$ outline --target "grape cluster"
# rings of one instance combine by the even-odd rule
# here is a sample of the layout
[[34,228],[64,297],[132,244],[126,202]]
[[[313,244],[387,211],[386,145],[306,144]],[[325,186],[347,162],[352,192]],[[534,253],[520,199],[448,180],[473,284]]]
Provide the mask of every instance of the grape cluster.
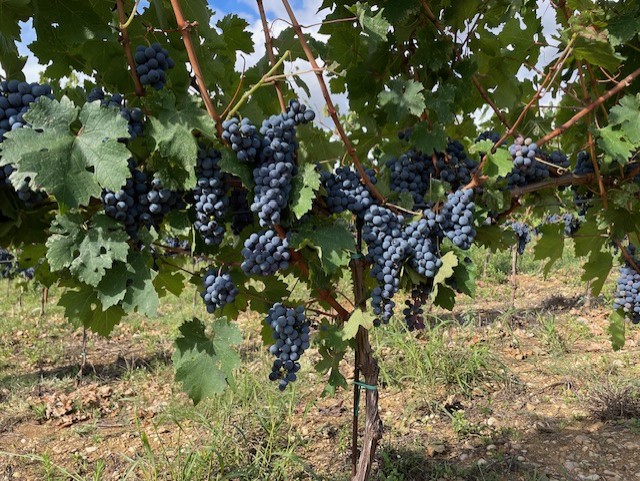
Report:
[[290,100],[288,106],[286,110],[286,116],[291,119],[293,119],[296,125],[305,124],[309,123],[315,119],[315,112],[307,107],[298,100]]
[[244,260],[241,265],[242,270],[247,274],[259,274],[265,276],[271,275],[278,271],[287,269],[289,265],[290,256],[288,240],[286,238],[282,239],[272,230],[267,230],[259,233],[254,233],[245,241],[242,253]]
[[[573,200],[574,204],[578,210],[578,214],[583,216],[587,213],[588,208],[592,206],[593,192],[586,188],[575,185],[571,187],[573,194]],[[573,172],[576,175],[582,175],[593,174],[595,171],[589,152],[585,151],[580,151],[577,155],[577,160]]]
[[4,249],[0,248],[0,278],[11,278],[14,267],[14,261],[15,263],[14,256],[10,252]]
[[436,222],[436,215],[429,209],[425,209],[423,218],[408,225],[405,231],[405,236],[412,251],[412,256],[410,260],[411,267],[422,276],[428,278],[433,278],[440,267],[442,263],[437,253],[437,238],[439,227]]
[[[451,184],[452,190],[457,190],[470,182],[472,174],[478,167],[478,162],[467,155],[462,144],[456,140],[448,142],[445,152],[435,152],[431,155],[425,155],[421,152],[414,149],[409,150],[397,158],[393,157],[385,163],[390,173],[390,188],[399,193],[408,192],[413,196],[414,208],[422,208],[426,206],[424,198],[430,187],[432,179],[437,179]],[[400,138],[408,141],[410,137],[410,129],[399,133]]]
[[373,265],[369,274],[376,279],[377,285],[373,290],[371,295],[373,312],[377,317],[376,325],[380,323],[388,323],[392,315],[395,304],[393,298],[399,287],[402,264],[410,254],[410,247],[403,230],[404,218],[384,207],[373,205],[365,212],[364,219],[363,239],[368,247],[367,257]]
[[520,222],[512,222],[508,224],[509,228],[516,234],[518,243],[517,250],[518,254],[523,254],[525,250],[526,246],[531,240],[531,233],[529,227],[526,223]]
[[394,191],[400,193],[407,192],[412,195],[414,203],[414,207],[419,207],[425,204],[424,197],[430,186],[430,180],[436,177],[436,171],[431,158],[428,158],[420,152],[411,149],[397,158],[393,157],[386,162],[386,166],[390,173],[390,188]]
[[126,107],[126,101],[121,94],[115,94],[108,96],[105,93],[101,88],[96,87],[91,90],[87,97],[87,101],[91,102],[99,100],[104,107],[115,107],[120,110],[120,114],[128,123],[128,129],[130,137],[133,140],[142,135],[143,131],[144,113],[140,108],[134,108],[130,109]]
[[105,213],[123,224],[126,231],[132,239],[137,239],[140,226],[158,228],[166,214],[173,208],[184,208],[184,203],[179,194],[163,187],[160,179],[149,179],[146,173],[137,169],[134,161],[130,159],[129,164],[130,176],[123,187],[116,192],[108,190],[103,191],[101,197]]
[[47,84],[43,84],[22,82],[15,80],[10,80],[6,81],[0,81],[0,143],[5,133],[28,125],[24,119],[24,115],[28,110],[31,104],[43,96],[53,99],[51,86]]
[[157,90],[161,90],[166,82],[166,71],[174,67],[175,63],[170,57],[168,51],[162,47],[159,43],[155,42],[150,46],[138,45],[134,55],[136,66],[136,71],[143,85],[150,85]]
[[21,267],[12,253],[5,249],[0,248],[0,278],[11,279],[19,275],[27,279],[33,279],[35,272],[35,268],[33,267],[26,268]]
[[440,152],[436,152],[436,168],[439,173],[440,180],[447,182],[451,185],[453,190],[456,190],[470,182],[472,174],[478,167],[478,162],[467,155],[462,144],[458,140],[449,142],[444,153]]
[[274,342],[269,348],[269,352],[276,358],[272,366],[272,371],[269,376],[270,381],[279,381],[278,388],[283,392],[289,383],[296,381],[300,366],[299,359],[310,345],[310,326],[305,314],[304,306],[299,306],[295,309],[284,306],[280,303],[276,303],[270,309],[264,323],[271,328]]
[[[366,187],[361,181],[359,173],[348,166],[337,168],[333,174],[327,171],[321,171],[321,182],[327,192],[326,202],[330,212],[338,214],[347,210],[360,217],[362,217],[367,209],[374,204],[374,200]],[[374,185],[377,181],[375,173],[372,169],[366,169],[367,175]]]
[[561,222],[565,223],[564,235],[568,237],[572,237],[576,233],[580,227],[581,223],[579,218],[570,213],[565,213],[561,215],[556,214],[548,215],[544,218],[543,224],[553,224]]
[[28,176],[14,189],[10,180],[10,176],[15,170],[12,164],[7,164],[7,165],[0,167],[0,187],[7,187],[10,189],[14,190],[19,200],[23,202],[26,208],[31,208],[40,204],[46,197],[45,193],[41,191],[35,191],[31,189],[30,183],[31,179]]
[[[619,268],[619,275],[617,279],[617,285],[613,305],[615,309],[623,308],[628,320],[630,320],[635,324],[640,323],[640,275],[629,262],[625,262],[625,265]],[[630,244],[627,248],[628,253],[633,257],[637,266],[638,262],[635,256],[635,246]]]
[[473,200],[474,191],[470,189],[463,189],[449,194],[446,201],[441,210],[435,217],[435,221],[439,224],[440,228],[446,237],[450,239],[454,245],[462,249],[469,249],[476,235],[476,231],[473,227],[475,207]]
[[426,326],[424,318],[424,306],[426,303],[431,292],[431,286],[425,284],[421,284],[415,287],[411,292],[410,298],[405,301],[405,307],[403,311],[405,322],[409,331],[420,330],[425,328]]
[[268,119],[263,121],[260,132],[263,137],[260,153],[261,164],[253,169],[253,177],[255,182],[254,199],[251,210],[258,213],[260,226],[265,226],[281,224],[281,211],[286,208],[291,190],[291,182],[293,177],[297,172],[294,155],[296,146],[295,133],[296,122],[294,118],[289,118],[288,113],[273,115]]
[[201,235],[206,245],[210,246],[220,244],[223,238],[225,230],[223,220],[229,200],[225,195],[226,189],[223,180],[223,175],[218,164],[221,158],[220,152],[212,148],[206,149],[201,147],[198,152],[196,171],[197,179],[196,186],[193,191],[196,214],[195,228]]
[[513,163],[515,168],[529,167],[535,164],[535,160],[537,148],[537,144],[533,143],[531,138],[524,139],[522,136],[518,136],[513,144],[509,147],[509,151],[513,159]]
[[228,303],[232,303],[238,294],[238,290],[235,286],[229,274],[221,272],[215,269],[210,269],[206,274],[203,280],[203,290],[201,294],[206,306],[207,312],[212,313],[219,308],[221,308]]
[[180,238],[176,236],[170,237],[164,237],[164,243],[167,248],[172,249],[183,251],[189,251],[191,247],[189,241],[184,239],[180,239]]
[[500,140],[501,136],[500,134],[494,131],[488,130],[486,130],[479,134],[477,138],[476,139],[476,143],[485,140],[489,140],[494,144],[498,142]]
[[236,154],[237,160],[244,163],[250,163],[255,161],[262,144],[261,140],[257,133],[256,127],[251,122],[248,118],[244,118],[240,121],[236,117],[224,121],[222,124],[223,131],[222,138],[231,144],[231,148]]

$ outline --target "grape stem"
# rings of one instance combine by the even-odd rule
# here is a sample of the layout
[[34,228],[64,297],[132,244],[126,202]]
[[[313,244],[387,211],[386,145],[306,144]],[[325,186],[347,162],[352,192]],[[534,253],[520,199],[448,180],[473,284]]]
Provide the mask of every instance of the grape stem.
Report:
[[[116,0],[116,3],[119,19],[122,42],[130,69],[135,88],[135,92],[138,97],[141,97],[145,95],[145,90],[141,83],[137,73],[129,36],[128,35],[127,27],[130,22],[126,22],[126,15],[124,9],[123,0]],[[137,3],[136,2],[136,8],[134,8],[134,13],[137,7]]]
[[584,108],[563,124],[537,141],[537,145],[540,146],[560,135],[580,120],[606,101],[623,90],[625,88],[631,85],[631,84],[640,74],[640,67],[622,80],[610,90],[602,95],[593,102]]
[[265,84],[265,79],[273,75],[282,65],[287,58],[290,57],[290,52],[288,49],[277,62],[271,67],[269,71],[265,73],[261,79],[248,90],[244,93],[233,108],[229,110],[226,118],[232,117],[247,100],[254,93]]
[[[265,39],[265,45],[267,54],[272,68],[277,63],[274,54],[272,40],[266,17],[266,16],[262,0],[256,0],[258,7],[262,23]],[[280,82],[275,79],[274,85],[282,112],[285,112],[286,106]]]
[[[341,123],[326,84],[324,80],[322,72],[307,42],[301,27],[292,9],[288,0],[281,0],[291,21],[301,46],[311,66],[314,71],[327,107],[328,112],[334,123],[337,131],[345,146],[348,153],[361,176],[361,180],[370,192],[381,204],[386,205],[386,200],[371,181],[359,159],[356,150],[347,135]],[[389,206],[393,210],[396,208]]]
[[[180,4],[179,0],[170,0],[176,19],[188,56],[192,69],[197,81],[197,85],[209,116],[215,121],[217,133],[220,139],[222,135],[222,120],[220,116],[217,112],[209,95],[201,68],[193,44],[190,33],[193,24],[185,20]],[[120,4],[123,0],[117,0]]]
[[136,0],[133,7],[132,11],[129,17],[125,23],[120,22],[119,26],[120,30],[128,28],[132,22],[137,12],[138,5],[140,0]]

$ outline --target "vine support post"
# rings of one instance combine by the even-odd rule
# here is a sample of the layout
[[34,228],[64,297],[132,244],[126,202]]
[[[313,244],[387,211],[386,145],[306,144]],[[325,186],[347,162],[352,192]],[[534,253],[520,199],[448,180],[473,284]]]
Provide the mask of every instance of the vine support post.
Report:
[[[377,388],[379,373],[379,367],[370,343],[368,330],[360,326],[356,335],[354,382],[354,413],[352,457],[352,481],[366,481],[369,477],[375,456],[378,443],[382,436],[382,421],[380,417],[378,405],[379,395]],[[363,220],[357,218],[356,222],[357,232],[357,253],[352,260],[352,268],[355,305],[362,310],[366,310],[365,262],[361,252]],[[360,385],[359,376],[361,372],[364,378],[366,407],[365,416],[365,424],[362,448],[358,450],[357,442],[358,434],[358,411],[360,391]]]
[[510,304],[511,308],[515,307],[515,303],[516,293],[518,287],[517,280],[517,269],[518,251],[515,245],[512,249],[511,272],[511,291]]
[[48,289],[46,286],[42,288],[41,301],[40,316],[43,317],[46,313],[46,307],[48,300]]

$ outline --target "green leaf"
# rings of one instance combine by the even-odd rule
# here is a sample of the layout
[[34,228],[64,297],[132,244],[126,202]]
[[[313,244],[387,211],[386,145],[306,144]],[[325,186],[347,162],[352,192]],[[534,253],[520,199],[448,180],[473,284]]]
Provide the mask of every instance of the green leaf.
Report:
[[545,265],[543,270],[545,278],[548,274],[552,266],[557,260],[562,258],[564,247],[564,223],[560,222],[561,223],[547,224],[540,228],[541,237],[536,244],[534,248],[534,258],[537,260],[543,260],[548,258],[549,260]]
[[64,308],[65,316],[68,320],[75,324],[86,325],[93,316],[94,310],[96,310],[99,304],[94,289],[87,285],[81,284],[74,290],[67,289],[59,298],[58,305]]
[[622,164],[625,164],[631,156],[637,146],[628,140],[622,131],[616,130],[610,125],[599,130],[598,146],[605,152],[607,158],[612,161],[616,161]]
[[113,329],[121,320],[125,315],[125,311],[119,305],[115,305],[103,310],[99,308],[94,311],[92,317],[84,323],[87,328],[96,333],[104,337],[109,336]]
[[159,304],[159,297],[153,283],[155,277],[157,273],[149,266],[151,260],[150,256],[146,256],[141,253],[131,251],[128,257],[129,269],[129,279],[127,292],[122,304],[123,308],[128,312],[135,310],[140,313],[149,316],[155,316],[157,308]]
[[155,150],[161,157],[168,160],[168,165],[160,164],[156,170],[161,171],[161,178],[165,184],[169,185],[176,171],[171,168],[179,167],[178,171],[184,177],[178,180],[178,185],[196,185],[195,169],[198,147],[197,142],[192,133],[197,130],[211,139],[215,138],[215,126],[212,120],[200,106],[199,102],[191,95],[183,105],[178,105],[173,94],[169,93],[162,93],[160,104],[156,106],[156,116],[148,118],[146,131],[148,136],[153,139],[156,145]]
[[[70,207],[88,205],[90,197],[98,197],[101,192],[101,186],[116,190],[124,184],[129,174],[127,163],[130,154],[124,145],[118,142],[118,138],[129,136],[126,121],[113,109],[102,109],[98,103],[86,103],[80,114],[81,128],[77,134],[71,131],[71,125],[77,117],[78,110],[66,96],[60,102],[42,97],[31,108],[24,118],[32,124],[33,129],[19,129],[6,134],[6,139],[3,143],[3,154],[0,164],[12,163],[19,168],[10,178],[16,187],[29,176],[33,183],[55,197],[58,202]],[[90,166],[94,168],[95,175],[89,171]]]
[[433,294],[434,298],[437,298],[439,289],[442,285],[444,287],[445,281],[451,277],[454,273],[454,268],[458,266],[459,260],[454,251],[449,251],[441,257],[442,265],[438,270],[434,278],[433,283]]
[[589,261],[583,264],[584,273],[581,278],[584,281],[591,281],[591,291],[594,296],[598,296],[600,293],[613,265],[613,258],[610,252],[594,251],[590,254]]
[[440,285],[434,295],[433,302],[434,305],[448,310],[452,310],[455,306],[455,291],[448,286],[444,285]]
[[379,104],[389,115],[391,121],[396,122],[403,120],[408,115],[420,116],[426,107],[424,95],[422,93],[424,86],[420,83],[410,80],[395,79],[389,82],[389,89],[379,93],[378,98]]
[[419,150],[427,154],[431,154],[435,151],[441,152],[445,151],[447,144],[447,136],[441,125],[437,125],[432,128],[425,122],[422,122],[415,125],[412,130],[411,137],[411,143]]
[[253,40],[252,42],[251,32],[246,30],[249,25],[245,20],[233,14],[225,16],[217,22],[216,26],[222,30],[222,37],[227,47],[237,51],[241,51],[249,54],[254,51]]
[[77,246],[78,254],[71,263],[70,270],[81,281],[92,286],[97,286],[109,268],[113,265],[114,261],[126,261],[129,248],[128,242],[128,236],[117,221],[104,215],[96,215],[90,228],[84,236],[81,243]]
[[368,330],[372,329],[374,325],[373,323],[376,318],[376,316],[369,312],[363,312],[360,308],[356,308],[352,313],[349,319],[342,328],[342,339],[347,340],[355,338],[359,328],[362,327]]
[[623,57],[616,52],[607,37],[607,31],[598,31],[592,26],[585,27],[580,24],[575,32],[578,34],[573,48],[573,55],[578,60],[584,60],[594,65],[601,66],[611,72],[615,72]]
[[513,160],[507,149],[499,148],[494,154],[487,150],[487,160],[483,168],[483,172],[490,177],[494,178],[499,176],[504,177],[512,171],[513,167]]
[[184,390],[196,405],[204,398],[222,393],[228,385],[233,385],[233,377],[232,372],[240,366],[240,357],[232,347],[242,343],[241,333],[238,328],[224,318],[216,319],[211,327],[211,335],[207,334],[205,326],[199,319],[194,319],[185,322],[179,327],[180,335],[175,342],[175,351],[173,357],[176,381],[181,382]]
[[618,351],[624,347],[626,339],[625,328],[626,330],[625,317],[622,309],[620,309],[612,312],[609,317],[609,325],[606,331],[609,333],[613,350]]
[[51,228],[51,235],[46,243],[47,250],[46,256],[52,271],[58,271],[71,266],[77,252],[79,239],[84,235],[82,231],[83,219],[79,214],[68,214],[66,215],[59,215],[52,221]]
[[356,15],[361,26],[365,32],[378,41],[385,41],[391,26],[387,20],[383,16],[383,9],[378,9],[374,16],[372,9],[367,3],[357,2],[356,4],[346,8]]
[[303,215],[310,211],[317,193],[320,188],[320,174],[313,164],[305,164],[300,170],[298,174],[293,178],[290,199],[290,209],[299,220]]
[[323,270],[328,274],[334,273],[341,267],[348,265],[350,260],[349,252],[355,251],[355,242],[352,234],[347,224],[340,220],[333,222],[315,217],[303,223],[298,231],[291,236],[291,243],[294,248],[299,249],[306,247],[314,248],[317,251],[322,263]]
[[222,150],[222,157],[218,164],[222,172],[226,172],[239,178],[244,186],[247,190],[252,190],[254,186],[253,169],[249,164],[239,162],[236,157],[235,153],[227,149]]

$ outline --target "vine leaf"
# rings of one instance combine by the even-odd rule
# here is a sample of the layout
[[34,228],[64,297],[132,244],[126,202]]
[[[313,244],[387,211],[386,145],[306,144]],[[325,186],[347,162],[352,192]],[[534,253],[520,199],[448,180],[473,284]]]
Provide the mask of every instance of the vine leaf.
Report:
[[80,284],[73,290],[69,289],[64,292],[58,301],[58,305],[65,309],[65,317],[73,323],[77,325],[82,325],[102,336],[108,336],[115,327],[125,315],[125,311],[119,306],[115,305],[103,310],[103,307],[97,297],[97,293],[92,287],[85,284]]
[[564,222],[547,224],[539,228],[541,236],[534,248],[534,258],[537,260],[543,260],[547,258],[550,260],[545,265],[543,271],[545,277],[547,276],[551,268],[556,261],[562,257],[564,246]]
[[321,219],[313,218],[303,224],[297,233],[294,233],[291,240],[292,246],[298,249],[305,247],[309,247],[317,251],[321,261],[323,270],[328,274],[334,273],[341,267],[348,265],[349,261],[348,251],[355,251],[355,241],[348,227],[343,221],[329,222]]
[[[150,117],[147,126],[147,133],[155,142],[155,152],[171,164],[177,160],[180,174],[187,173],[188,177],[181,180],[190,185],[195,185],[196,181],[195,172],[198,144],[192,133],[197,130],[209,138],[214,138],[215,126],[213,122],[195,99],[190,97],[183,105],[177,105],[175,96],[163,92],[158,105],[154,106],[157,112],[157,117]],[[168,186],[175,171],[169,170],[176,165],[162,165],[158,170],[163,174],[161,178]]]
[[389,89],[379,93],[378,98],[379,103],[382,108],[387,111],[392,122],[400,121],[409,115],[420,116],[426,107],[425,100],[423,93],[424,87],[421,83],[411,80],[394,79],[389,82]]
[[474,154],[478,153],[487,156],[487,160],[484,165],[482,172],[491,177],[495,177],[500,176],[504,177],[512,171],[513,167],[513,161],[507,149],[501,148],[497,149],[495,153],[490,152],[494,144],[489,140],[483,140],[472,145],[469,150],[469,153]]
[[185,322],[179,327],[180,335],[175,342],[175,351],[173,357],[176,381],[181,382],[184,390],[196,405],[204,398],[222,393],[227,385],[234,386],[232,371],[240,366],[240,358],[233,346],[240,344],[242,339],[239,329],[225,318],[216,319],[211,326],[211,335],[207,334],[205,326],[201,320],[195,318]]
[[379,9],[374,15],[368,3],[357,2],[356,4],[346,8],[356,15],[361,26],[370,36],[379,41],[385,41],[391,25],[383,16],[383,9]]
[[345,324],[342,330],[342,340],[354,339],[360,326],[370,331],[374,326],[375,315],[370,312],[364,312],[359,308],[354,310],[349,319]]
[[600,139],[597,142],[607,155],[607,158],[625,164],[630,157],[632,153],[640,147],[640,94],[635,96],[631,95],[626,95],[620,100],[619,104],[611,108],[610,113],[610,122],[608,126],[599,130]]
[[292,186],[290,206],[291,210],[298,219],[311,210],[313,202],[320,187],[320,175],[313,164],[305,164],[299,173],[294,178],[292,182]]
[[81,216],[75,215],[59,215],[52,224],[52,234],[46,244],[48,249],[46,255],[52,271],[58,271],[66,268],[81,281],[91,286],[97,286],[115,261],[125,261],[129,250],[128,237],[115,220],[101,214],[95,215],[91,225],[87,230],[81,229]]
[[254,47],[251,35],[246,29],[249,25],[246,20],[243,19],[234,14],[230,14],[225,16],[217,22],[216,26],[222,30],[222,38],[227,48],[232,51],[241,51],[248,54],[253,53]]
[[[117,190],[124,184],[129,174],[127,161],[130,155],[125,145],[118,142],[118,138],[128,137],[127,123],[114,109],[101,108],[98,102],[85,104],[80,112],[79,119],[83,126],[75,134],[70,128],[78,117],[78,108],[65,96],[60,102],[43,97],[29,109],[25,118],[34,128],[18,129],[6,134],[7,139],[3,143],[3,154],[0,164],[15,164],[18,170],[10,177],[15,186],[29,178],[36,185],[55,197],[59,203],[72,207],[88,204],[91,197],[99,197],[102,187]],[[93,168],[95,174],[88,169]]]
[[438,271],[434,277],[433,284],[433,295],[434,299],[437,298],[439,289],[440,286],[444,285],[445,281],[454,275],[454,268],[458,266],[459,260],[454,251],[450,251],[445,254],[441,257],[442,264]]
[[148,316],[155,316],[159,301],[158,293],[155,288],[153,282],[157,274],[149,265],[150,257],[138,252],[131,252],[128,258],[129,269],[130,269],[128,281],[127,292],[122,303],[124,309],[128,312],[135,311]]
[[253,177],[252,167],[248,164],[239,162],[233,152],[228,149],[224,149],[221,153],[221,160],[219,161],[219,165],[222,172],[228,173],[238,177],[246,189],[252,190],[255,184]]
[[626,340],[625,329],[626,328],[625,321],[625,317],[621,309],[611,312],[609,319],[609,324],[607,331],[610,335],[611,342],[613,350],[617,351],[623,348]]
[[425,122],[421,122],[414,126],[412,130],[411,142],[414,144],[417,149],[425,153],[431,153],[435,151],[443,152],[447,146],[447,136],[441,125],[436,125],[432,128]]
[[594,250],[592,251],[588,261],[583,266],[584,272],[581,279],[585,281],[591,280],[591,291],[594,296],[599,295],[613,265],[613,258],[611,254],[605,251]]
[[609,40],[606,30],[598,31],[591,25],[587,26],[575,24],[574,27],[577,34],[576,41],[574,45],[573,54],[577,60],[585,60],[591,64],[600,66],[612,72],[616,70],[622,59],[621,55],[615,52],[612,45]]

